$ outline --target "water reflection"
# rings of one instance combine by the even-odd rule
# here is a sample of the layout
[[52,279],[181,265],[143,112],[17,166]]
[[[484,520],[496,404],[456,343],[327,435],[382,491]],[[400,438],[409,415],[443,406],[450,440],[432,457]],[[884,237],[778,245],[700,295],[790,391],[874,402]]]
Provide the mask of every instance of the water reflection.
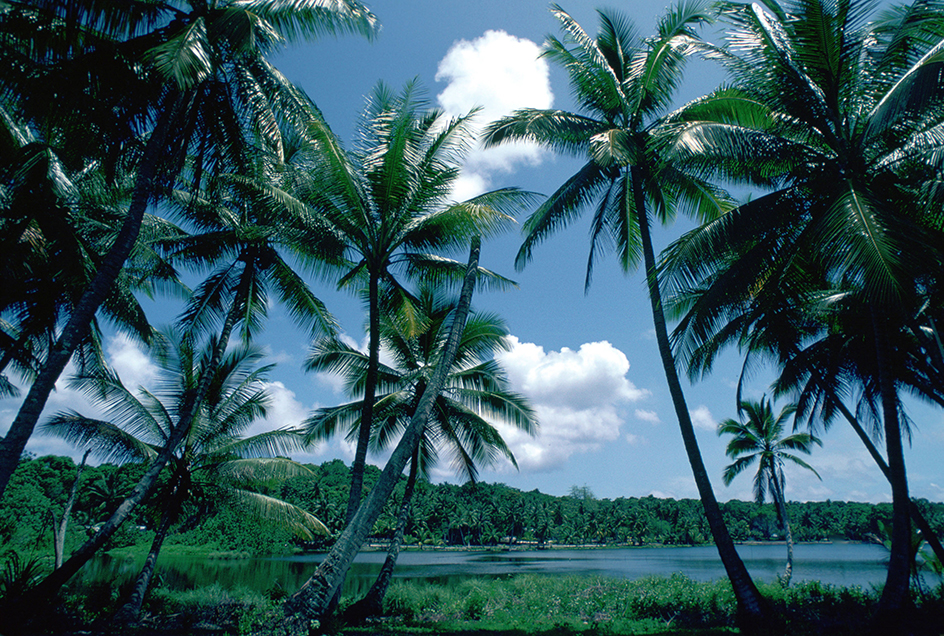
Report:
[[[725,575],[714,546],[693,547],[496,551],[409,551],[401,553],[395,576],[452,584],[471,577],[503,577],[521,573],[554,574],[597,574],[630,579],[681,572],[695,580],[713,580]],[[324,555],[310,554],[289,557],[234,560],[175,558],[162,559],[158,566],[158,574],[165,585],[174,589],[186,589],[217,583],[226,588],[243,587],[263,592],[278,586],[290,593],[298,589],[312,574]],[[794,580],[818,580],[829,584],[869,586],[882,583],[885,577],[887,552],[879,546],[858,544],[816,544],[795,546]],[[783,571],[786,548],[782,545],[750,545],[737,547],[753,577],[758,580],[773,581]],[[133,579],[141,565],[129,560],[118,560],[105,556],[91,562],[81,575],[85,583],[108,581],[120,585]],[[345,593],[354,595],[366,593],[385,557],[384,551],[361,553],[353,565],[345,585]]]

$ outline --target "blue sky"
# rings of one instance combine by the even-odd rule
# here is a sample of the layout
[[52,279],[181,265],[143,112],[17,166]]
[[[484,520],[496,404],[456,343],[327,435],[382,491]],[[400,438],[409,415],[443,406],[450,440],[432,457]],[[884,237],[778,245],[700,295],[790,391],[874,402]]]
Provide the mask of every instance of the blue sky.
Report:
[[[478,293],[474,307],[499,313],[510,326],[512,348],[501,357],[516,390],[532,398],[541,419],[540,433],[532,439],[510,431],[506,435],[521,469],[501,464],[481,471],[481,479],[561,495],[575,485],[588,487],[599,497],[646,496],[696,497],[696,493],[658,357],[642,275],[623,275],[612,258],[598,261],[590,290],[583,293],[588,248],[588,224],[585,219],[538,247],[529,266],[517,273],[512,262],[522,237],[515,230],[483,245],[483,264],[517,281],[517,290]],[[417,77],[432,103],[458,115],[480,105],[482,124],[522,106],[574,109],[564,73],[536,59],[545,35],[559,31],[543,0],[507,0],[376,0],[367,3],[384,26],[374,43],[349,36],[289,48],[272,62],[314,99],[337,134],[350,140],[366,95],[379,79],[396,89]],[[309,341],[276,306],[261,339],[277,366],[270,389],[274,399],[268,420],[256,429],[298,423],[315,408],[347,401],[336,379],[301,372]],[[788,467],[787,497],[797,500],[889,501],[889,488],[854,435],[838,422],[809,460],[824,479]],[[575,159],[553,156],[537,148],[517,148],[471,154],[456,198],[507,185],[549,194],[580,165]],[[719,420],[735,416],[735,386],[740,368],[736,352],[724,357],[709,378],[685,386],[703,454],[719,499],[750,499],[751,479],[745,475],[726,488],[719,479],[727,458],[713,429]],[[944,477],[939,459],[944,451],[944,418],[939,410],[915,404],[909,410],[917,426],[907,458],[913,496],[944,501]],[[128,385],[149,384],[155,371],[144,353],[124,336],[109,336],[108,355]],[[360,346],[364,341],[362,304],[354,297],[315,282],[316,291],[339,320],[347,337]],[[621,5],[642,33],[651,33],[665,6],[664,0],[635,0]],[[704,62],[693,65],[679,103],[705,92],[722,80],[720,72]],[[350,461],[353,449],[337,439],[297,458],[318,463],[336,457]],[[590,33],[597,31],[596,5],[580,0],[562,5]],[[46,412],[69,407],[92,413],[82,398],[60,385]],[[27,448],[39,454],[71,452],[60,440],[36,437]],[[684,219],[656,231],[657,250],[691,227]],[[163,300],[154,307],[155,323],[168,322],[182,309],[177,300]],[[760,398],[772,376],[762,370],[746,385],[745,396]],[[0,427],[7,428],[18,405],[10,400],[0,403]],[[453,480],[446,460],[436,478]]]

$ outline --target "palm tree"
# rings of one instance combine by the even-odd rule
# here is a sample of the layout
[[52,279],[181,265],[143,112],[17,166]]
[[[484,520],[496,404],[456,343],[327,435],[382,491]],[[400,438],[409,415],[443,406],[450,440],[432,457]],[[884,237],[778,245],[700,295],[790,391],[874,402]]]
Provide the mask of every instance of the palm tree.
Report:
[[[250,138],[279,155],[282,146],[277,121],[305,122],[310,111],[307,99],[264,58],[282,42],[342,31],[354,31],[369,35],[376,30],[376,18],[356,0],[341,0],[327,4],[319,0],[285,3],[274,0],[226,0],[208,5],[200,1],[188,4],[135,1],[103,13],[100,3],[81,0],[61,4],[26,0],[5,13],[2,19],[21,28],[12,33],[23,34],[22,24],[64,21],[70,28],[61,29],[77,39],[51,47],[27,29],[21,49],[46,60],[53,48],[65,49],[82,88],[104,89],[93,94],[105,102],[63,118],[78,130],[95,126],[81,119],[90,112],[120,113],[126,140],[108,139],[119,147],[134,146],[136,177],[130,204],[117,234],[54,344],[0,446],[0,497],[55,383],[82,338],[100,304],[109,293],[135,243],[147,205],[181,173],[188,154],[195,159],[188,176],[197,189],[206,173],[244,164]],[[41,92],[43,82],[35,82],[35,73],[11,73],[15,80],[27,75],[29,82],[14,82],[16,89]],[[126,72],[112,73],[114,64],[95,65],[99,57],[124,63]],[[28,106],[44,101],[28,93],[20,101]],[[39,69],[53,75],[59,67],[50,63]],[[143,140],[132,138],[142,127],[150,132]],[[36,125],[53,125],[57,120],[43,117]],[[16,72],[32,65],[16,64]],[[88,100],[76,100],[81,108]],[[50,102],[63,102],[61,95]],[[100,77],[96,70],[109,71]]]
[[[803,267],[775,285],[769,280],[765,286],[776,293],[757,294],[757,288],[747,289],[744,297],[714,284],[727,265],[692,288],[677,290],[669,306],[689,308],[674,334],[686,360],[691,378],[706,375],[724,346],[736,343],[745,356],[737,393],[740,402],[742,380],[754,366],[767,360],[781,370],[773,385],[775,396],[793,395],[797,405],[796,421],[805,422],[811,432],[827,431],[838,415],[853,428],[887,480],[889,476],[888,464],[859,419],[875,424],[878,417],[880,396],[874,384],[863,384],[861,392],[855,389],[869,373],[869,335],[854,323],[868,317],[868,307],[846,306],[852,299],[836,290],[830,290],[821,275],[814,276],[812,267]],[[903,326],[895,345],[897,382],[916,396],[943,406],[941,374],[943,366],[935,341],[929,302],[923,314]],[[910,515],[937,555],[944,557],[944,548],[913,499],[910,503]],[[844,403],[851,399],[857,401],[858,418]],[[739,261],[734,249],[723,258],[732,264]],[[880,442],[880,423],[869,428]],[[675,245],[668,251],[668,264],[673,265]]]
[[[314,142],[307,182],[297,185],[296,196],[310,205],[344,243],[349,264],[338,285],[361,291],[366,287],[368,319],[368,361],[346,518],[347,523],[353,518],[362,496],[363,473],[371,432],[379,365],[382,289],[390,306],[409,301],[409,295],[401,286],[398,276],[443,284],[460,276],[465,266],[443,255],[467,244],[473,234],[491,234],[511,219],[510,215],[529,200],[530,195],[511,188],[494,191],[457,203],[450,200],[451,190],[459,174],[458,161],[471,142],[470,118],[474,113],[451,120],[418,95],[419,88],[411,82],[400,94],[392,94],[382,83],[374,89],[361,120],[356,148],[346,152],[330,129],[320,119],[312,122],[309,133]],[[501,283],[507,282],[483,269],[481,273]]]
[[776,506],[778,517],[783,527],[787,546],[787,562],[781,582],[785,587],[789,586],[793,567],[793,541],[786,506],[783,466],[785,461],[790,461],[819,475],[811,466],[792,452],[810,454],[813,444],[822,445],[820,440],[811,434],[802,432],[784,436],[783,431],[785,423],[795,413],[796,405],[787,405],[775,417],[771,403],[765,396],[759,401],[739,401],[739,413],[747,417],[742,421],[727,419],[719,424],[718,435],[732,435],[727,445],[726,454],[735,461],[725,468],[723,478],[725,485],[730,485],[734,478],[757,463],[753,489],[755,500],[758,504],[763,504],[769,494]]
[[593,39],[559,6],[551,9],[564,31],[564,40],[548,37],[544,55],[567,69],[581,113],[524,109],[491,125],[486,132],[487,145],[523,139],[587,158],[587,163],[531,215],[523,228],[527,235],[517,257],[517,266],[525,266],[535,246],[555,231],[571,223],[581,211],[592,206],[591,246],[586,279],[589,285],[595,258],[608,244],[615,245],[621,265],[626,271],[637,266],[642,257],[660,355],[686,450],[713,537],[737,597],[739,614],[746,624],[761,621],[763,602],[728,534],[699,449],[670,346],[652,244],[650,213],[666,223],[679,211],[704,219],[716,216],[727,205],[720,192],[710,184],[681,171],[663,158],[662,121],[681,79],[686,57],[700,48],[693,29],[712,17],[703,4],[692,2],[667,12],[659,22],[657,35],[640,39],[629,21],[616,13],[600,12],[600,32]]
[[260,480],[309,472],[304,467],[283,456],[300,448],[301,437],[293,430],[281,429],[246,437],[242,434],[264,413],[268,401],[263,382],[271,366],[259,367],[260,351],[241,347],[229,353],[221,363],[211,367],[212,349],[195,356],[188,339],[172,332],[166,335],[174,350],[157,355],[163,376],[157,393],[140,386],[136,393],[128,389],[113,371],[73,378],[71,385],[84,391],[105,408],[106,420],[96,420],[73,411],[58,413],[41,428],[78,445],[89,445],[102,461],[152,461],[169,439],[179,417],[189,415],[191,399],[202,375],[212,375],[212,387],[189,428],[186,438],[173,455],[169,478],[159,494],[160,520],[149,552],[127,603],[119,611],[115,619],[123,622],[137,619],[163,543],[187,502],[197,498],[235,498],[260,519],[273,519],[293,527],[304,538],[310,539],[315,533],[328,534],[323,524],[307,512],[285,502],[247,489]]
[[[27,126],[15,123],[9,116],[0,117],[1,145],[0,191],[2,195],[0,229],[0,274],[7,283],[0,294],[0,375],[12,366],[22,378],[33,378],[58,331],[94,274],[96,265],[114,238],[114,227],[120,224],[129,191],[127,174],[118,183],[106,184],[102,166],[91,165],[79,171],[69,170],[57,152],[40,142]],[[144,215],[142,231],[124,269],[101,306],[101,314],[146,342],[152,331],[132,291],[149,293],[176,282],[174,271],[147,249],[146,241],[167,231],[166,223],[151,215]],[[77,362],[81,365],[99,358],[97,324],[93,320],[85,337],[79,343]],[[0,388],[12,396],[20,392],[4,375]]]
[[[857,384],[873,396],[880,410],[893,498],[894,538],[888,576],[879,607],[879,620],[893,622],[907,601],[908,582],[909,502],[902,438],[908,423],[901,418],[896,343],[940,271],[944,241],[936,220],[939,205],[932,175],[940,174],[941,127],[944,123],[940,97],[944,82],[940,74],[942,14],[937,3],[918,1],[868,21],[871,4],[857,0],[768,2],[763,5],[726,4],[725,13],[734,25],[731,50],[718,52],[732,76],[732,85],[694,102],[676,121],[678,134],[672,157],[706,177],[714,176],[773,189],[687,236],[675,249],[675,269],[682,284],[708,279],[696,319],[686,326],[682,346],[692,350],[725,321],[725,298],[775,308],[777,295],[790,295],[805,277],[817,284],[824,317],[846,312],[844,337],[867,344],[857,359]],[[827,332],[842,325],[831,320],[815,327]],[[841,301],[828,308],[827,299]]]
[[323,618],[330,610],[332,600],[343,581],[347,571],[366,539],[418,444],[433,411],[435,402],[444,386],[456,355],[471,303],[476,281],[480,274],[479,268],[480,238],[476,236],[472,239],[469,257],[458,302],[451,321],[448,336],[431,377],[419,400],[415,411],[375,485],[312,576],[283,606],[287,619],[300,627],[310,624],[310,620]]
[[[536,425],[535,414],[524,398],[510,391],[505,374],[492,356],[507,345],[507,329],[495,315],[472,313],[467,321],[444,388],[437,398],[429,421],[413,454],[394,536],[379,575],[366,597],[349,609],[350,615],[365,616],[379,612],[395,566],[408,517],[416,479],[427,476],[439,457],[440,447],[448,451],[457,472],[473,483],[477,478],[478,466],[494,464],[502,455],[518,467],[512,453],[489,420],[503,421],[533,435]],[[414,305],[422,331],[414,334],[413,320],[407,321],[394,314],[384,314],[381,319],[381,345],[393,364],[379,366],[375,422],[371,449],[382,450],[401,434],[410,421],[442,350],[455,305],[430,287],[422,287]],[[306,364],[308,370],[342,374],[351,393],[363,391],[368,364],[367,356],[337,339],[328,339],[317,342]],[[325,440],[346,429],[349,439],[357,437],[362,404],[360,400],[339,406],[321,409],[304,423],[310,440]]]

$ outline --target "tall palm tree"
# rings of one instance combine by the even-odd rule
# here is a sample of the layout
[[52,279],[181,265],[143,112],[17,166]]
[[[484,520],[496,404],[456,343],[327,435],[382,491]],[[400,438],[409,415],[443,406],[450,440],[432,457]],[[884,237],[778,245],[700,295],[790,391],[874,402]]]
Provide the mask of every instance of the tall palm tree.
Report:
[[731,85],[693,103],[678,120],[674,158],[700,173],[773,189],[687,236],[674,251],[678,278],[684,282],[710,279],[710,292],[683,336],[697,343],[724,321],[724,296],[775,307],[777,294],[787,294],[807,276],[820,283],[820,301],[830,297],[841,300],[822,316],[846,312],[845,325],[820,321],[819,328],[828,331],[836,326],[857,330],[843,335],[867,344],[858,359],[858,385],[871,393],[880,409],[893,499],[894,536],[888,576],[879,607],[879,621],[895,621],[908,599],[909,498],[902,440],[908,425],[902,418],[895,344],[941,270],[943,237],[936,219],[940,204],[933,175],[940,174],[944,79],[941,75],[944,22],[939,3],[919,0],[869,21],[871,2],[802,0],[780,3],[770,0],[762,6],[729,3],[724,11],[735,27],[729,37],[732,47],[719,55],[731,73]]
[[[382,300],[392,307],[409,300],[409,294],[401,287],[400,278],[427,280],[441,285],[458,279],[464,270],[463,264],[446,257],[449,253],[466,245],[473,234],[488,235],[511,220],[510,215],[530,200],[530,195],[511,188],[489,192],[460,203],[451,200],[452,189],[459,175],[459,160],[471,143],[470,114],[450,120],[441,110],[431,109],[413,82],[397,95],[380,83],[371,94],[359,127],[358,144],[349,152],[321,120],[313,121],[308,134],[313,138],[312,163],[307,180],[296,187],[296,196],[314,208],[345,245],[345,256],[350,263],[340,280],[339,286],[367,292],[368,330],[368,361],[346,519],[351,521],[361,499],[364,466],[371,435],[379,362]],[[482,269],[482,273],[494,281],[508,282]]]
[[726,454],[735,461],[725,468],[723,478],[725,485],[730,485],[734,478],[757,463],[753,491],[756,503],[763,504],[769,494],[775,504],[784,532],[787,548],[787,561],[782,581],[783,586],[789,586],[793,568],[793,542],[786,505],[783,466],[786,460],[811,471],[819,477],[818,472],[793,452],[810,455],[814,444],[821,445],[821,441],[811,434],[802,432],[783,436],[786,421],[796,412],[796,405],[787,405],[775,417],[771,402],[764,396],[759,403],[751,400],[739,402],[739,413],[744,416],[742,420],[726,419],[718,425],[718,435],[732,435],[727,445]]
[[741,560],[728,533],[703,462],[670,347],[652,243],[650,215],[666,223],[679,211],[704,219],[715,217],[727,203],[712,184],[683,172],[663,157],[664,141],[662,123],[681,80],[686,57],[700,48],[694,29],[712,18],[705,5],[693,1],[669,10],[659,21],[657,35],[641,39],[629,21],[617,13],[600,12],[600,31],[594,39],[558,5],[551,9],[564,31],[564,40],[548,37],[543,55],[566,68],[580,112],[525,109],[494,123],[487,130],[486,144],[526,139],[559,151],[585,156],[588,162],[531,215],[524,226],[526,237],[518,253],[517,266],[525,266],[535,246],[557,230],[571,223],[582,210],[592,207],[591,246],[586,279],[589,285],[595,258],[609,244],[615,245],[621,266],[628,271],[643,262],[660,355],[687,454],[716,546],[738,599],[738,611],[745,623],[759,623],[763,615],[762,599]]
[[265,411],[268,401],[263,382],[271,366],[259,367],[260,351],[243,347],[230,352],[218,366],[209,366],[214,354],[209,349],[196,356],[188,340],[173,332],[166,335],[173,349],[158,356],[163,377],[156,392],[140,386],[136,392],[127,388],[113,371],[77,377],[69,383],[84,391],[105,408],[106,420],[91,419],[74,411],[60,412],[43,425],[41,429],[81,446],[90,446],[101,461],[152,461],[169,439],[179,417],[189,413],[189,403],[202,375],[212,375],[212,388],[171,461],[169,478],[159,494],[160,519],[150,550],[127,603],[120,609],[116,619],[123,621],[136,620],[150,583],[163,542],[189,500],[199,497],[233,497],[261,519],[274,519],[290,526],[307,539],[316,533],[328,534],[323,524],[304,510],[246,488],[268,477],[291,476],[308,470],[283,456],[300,448],[301,437],[293,430],[281,429],[246,437],[242,435]]
[[[518,467],[512,453],[490,420],[504,422],[533,435],[537,424],[535,414],[524,398],[509,390],[507,377],[492,355],[507,346],[507,329],[496,315],[472,313],[467,321],[444,388],[437,398],[429,421],[413,454],[394,536],[379,575],[367,595],[352,608],[352,614],[363,616],[379,612],[395,566],[407,521],[416,478],[428,475],[443,449],[452,456],[452,464],[458,473],[470,481],[476,481],[479,466],[493,464],[502,456]],[[410,421],[442,350],[455,305],[441,293],[423,286],[415,303],[422,332],[416,334],[412,320],[406,321],[395,314],[384,314],[381,320],[381,345],[393,364],[380,366],[374,430],[371,447],[381,451],[401,434]],[[369,357],[336,339],[318,341],[305,365],[308,370],[341,374],[350,392],[358,393],[364,389]],[[310,440],[324,440],[346,429],[349,439],[357,438],[362,399],[344,405],[321,409],[304,423]]]
[[[79,130],[94,128],[88,114],[119,113],[126,139],[108,139],[116,147],[130,147],[136,175],[132,196],[118,233],[49,352],[0,447],[0,497],[54,385],[133,248],[148,205],[161,194],[161,190],[181,174],[188,154],[196,159],[187,177],[198,188],[205,173],[244,165],[250,139],[280,155],[281,141],[277,121],[305,122],[310,111],[307,99],[264,58],[283,42],[348,30],[370,35],[376,30],[376,18],[356,0],[283,2],[268,0],[174,3],[135,1],[116,7],[88,0],[59,3],[28,0],[16,3],[1,17],[14,25],[33,22],[33,32],[19,28],[15,34],[29,34],[9,48],[22,57],[40,56],[40,73],[11,73],[17,80],[26,75],[30,81],[12,82],[15,89],[35,92],[19,96],[18,104],[34,105],[45,84],[60,85],[59,64],[47,63],[50,50],[66,50],[53,60],[65,57],[71,70],[80,89],[90,88],[103,103],[74,102],[83,110],[62,118]],[[50,47],[35,22],[66,23],[65,32],[75,39]],[[24,105],[23,111],[37,119],[37,126],[54,125],[46,107],[38,115]],[[99,58],[123,62],[125,71],[113,73],[113,64],[95,65]],[[60,109],[61,95],[49,100]],[[16,64],[17,71],[37,65]],[[46,84],[34,80],[45,72]],[[134,138],[142,129],[148,132],[143,138]],[[162,454],[154,466],[166,461]]]

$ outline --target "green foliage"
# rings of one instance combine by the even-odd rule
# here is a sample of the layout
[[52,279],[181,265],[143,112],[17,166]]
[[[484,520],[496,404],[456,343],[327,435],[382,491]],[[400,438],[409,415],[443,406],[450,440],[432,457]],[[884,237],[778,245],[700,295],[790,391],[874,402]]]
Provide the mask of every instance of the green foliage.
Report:
[[145,604],[145,610],[153,614],[165,617],[171,616],[173,625],[165,624],[164,629],[191,630],[196,624],[207,623],[218,625],[229,633],[245,634],[263,632],[274,633],[270,628],[283,618],[279,605],[258,593],[247,590],[227,590],[218,585],[175,593],[164,588],[155,589]]
[[7,550],[3,556],[0,572],[0,599],[9,598],[14,598],[33,585],[45,574],[45,568],[38,557],[34,555],[27,557],[22,556],[14,550]]
[[[522,492],[501,484],[435,484],[419,481],[405,538],[407,544],[440,545],[563,544],[590,545],[680,545],[709,543],[710,535],[700,502],[651,497],[607,499],[547,495],[538,491]],[[37,551],[51,556],[52,535],[47,511],[62,501],[74,475],[73,462],[39,458],[22,461],[0,506],[0,535],[5,543],[21,552]],[[306,543],[293,538],[286,529],[263,523],[244,523],[246,513],[234,501],[202,502],[201,508],[183,516],[201,520],[184,527],[170,543],[254,554],[285,554],[301,548],[318,549],[330,545],[331,537]],[[891,519],[891,504],[827,501],[790,503],[793,533],[796,541],[848,540],[866,541]],[[341,530],[349,485],[349,468],[337,459],[319,465],[308,465],[310,473],[271,481],[264,493],[285,500],[324,520],[333,536]],[[106,478],[129,490],[142,468],[138,464],[90,466],[85,470],[67,544],[67,552],[79,544],[96,521],[102,518],[102,503],[91,495],[92,485]],[[780,530],[773,505],[734,500],[721,504],[724,519],[735,541],[761,541],[778,539]],[[143,545],[153,534],[140,527],[152,528],[156,522],[142,513],[123,526],[108,548]],[[379,541],[391,536],[397,509],[402,498],[404,478],[394,491],[374,529],[372,538]],[[944,504],[918,501],[918,505],[939,534],[944,534]],[[369,465],[364,477],[367,489],[374,484],[380,469]]]
[[407,581],[395,583],[388,594],[385,611],[411,625],[435,622],[447,629],[461,628],[466,623],[475,622],[477,626],[523,631],[530,633],[560,628],[576,632],[599,626],[616,633],[636,633],[637,629],[679,627],[727,627],[733,624],[735,601],[730,585],[725,582],[697,583],[681,575],[664,578],[654,577],[632,581],[600,577],[522,575],[504,580],[468,580],[456,586],[444,586]]
[[[475,630],[518,632],[523,634],[568,633],[638,634],[643,633],[687,633],[708,629],[726,633],[734,625],[736,606],[734,594],[728,581],[696,582],[678,573],[669,577],[650,577],[634,580],[594,577],[523,575],[501,580],[469,580],[457,585],[427,583],[418,581],[395,581],[386,597],[385,613],[407,631],[417,628],[431,629],[436,633]],[[878,601],[878,592],[854,586],[848,588],[807,581],[785,589],[775,582],[760,588],[772,608],[771,623],[782,625],[782,633],[796,635],[864,633]],[[942,592],[939,588],[935,593],[915,599],[914,620],[922,632],[935,633],[942,622]]]

